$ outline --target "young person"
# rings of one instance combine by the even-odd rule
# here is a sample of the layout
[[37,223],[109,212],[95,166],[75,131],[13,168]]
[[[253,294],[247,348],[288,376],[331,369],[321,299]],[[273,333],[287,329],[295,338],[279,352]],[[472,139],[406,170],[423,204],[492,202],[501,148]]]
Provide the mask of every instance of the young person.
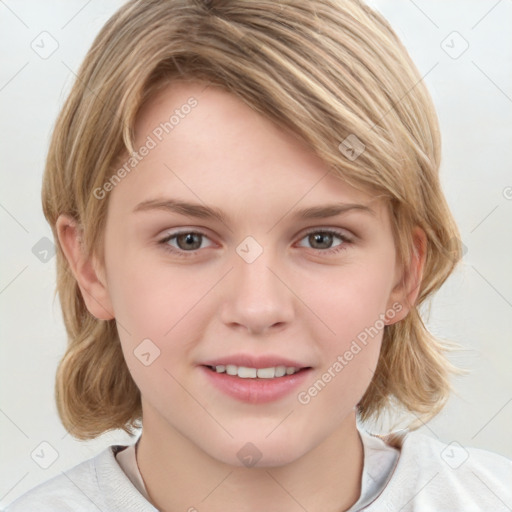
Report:
[[[127,2],[108,22],[93,43],[55,126],[43,183],[43,208],[57,243],[58,290],[70,343],[57,371],[56,394],[59,413],[67,430],[79,439],[90,439],[118,427],[139,437],[130,446],[114,446],[28,492],[7,508],[7,512],[83,510],[120,511],[377,511],[506,510],[512,507],[512,461],[487,451],[445,444],[413,431],[438,413],[449,397],[451,365],[445,357],[446,348],[426,330],[417,308],[441,287],[461,257],[459,234],[439,184],[440,134],[432,101],[411,59],[387,22],[359,0],[228,1],[148,0]],[[398,407],[417,415],[418,421],[402,432],[379,437],[364,430],[364,421]]]

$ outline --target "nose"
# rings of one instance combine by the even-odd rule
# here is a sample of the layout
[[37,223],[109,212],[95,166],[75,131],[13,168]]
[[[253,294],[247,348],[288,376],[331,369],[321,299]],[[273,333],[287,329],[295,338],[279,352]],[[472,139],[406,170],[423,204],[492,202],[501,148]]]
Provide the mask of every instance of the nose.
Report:
[[234,261],[234,267],[223,293],[221,311],[221,319],[228,327],[246,331],[251,334],[264,334],[271,330],[282,329],[292,321],[294,313],[293,294],[289,286],[286,282],[286,276],[282,266],[277,263],[277,258],[272,257],[268,252],[264,251],[256,260],[249,263],[237,255]]

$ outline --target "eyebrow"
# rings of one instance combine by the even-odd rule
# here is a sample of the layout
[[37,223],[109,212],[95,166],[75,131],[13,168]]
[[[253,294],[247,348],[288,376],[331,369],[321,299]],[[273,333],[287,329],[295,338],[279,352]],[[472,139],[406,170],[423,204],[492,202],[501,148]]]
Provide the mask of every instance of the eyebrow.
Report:
[[[223,211],[214,207],[172,199],[150,199],[140,203],[134,208],[133,212],[160,210],[176,213],[191,217],[206,219],[213,218],[225,224],[229,219]],[[351,203],[334,203],[325,205],[309,207],[292,212],[292,218],[296,220],[319,219],[333,217],[351,211],[356,210],[376,216],[376,212],[367,205]]]

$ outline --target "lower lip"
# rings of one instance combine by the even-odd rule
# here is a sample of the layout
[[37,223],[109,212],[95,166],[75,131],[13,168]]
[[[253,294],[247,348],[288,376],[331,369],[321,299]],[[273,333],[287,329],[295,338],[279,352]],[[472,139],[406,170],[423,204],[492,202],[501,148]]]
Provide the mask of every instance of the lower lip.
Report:
[[218,373],[205,366],[200,366],[201,369],[216,388],[228,395],[234,398],[244,402],[256,404],[265,403],[277,400],[287,395],[304,382],[306,378],[310,375],[312,368],[304,369],[292,375],[269,379],[251,378],[246,379],[224,373]]

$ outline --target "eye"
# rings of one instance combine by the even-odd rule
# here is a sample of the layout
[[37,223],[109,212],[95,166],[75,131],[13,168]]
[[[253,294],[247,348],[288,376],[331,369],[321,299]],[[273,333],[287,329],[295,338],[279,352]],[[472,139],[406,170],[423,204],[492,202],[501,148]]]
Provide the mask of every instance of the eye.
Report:
[[[196,231],[182,231],[169,234],[157,243],[163,246],[164,250],[178,256],[192,256],[201,249],[206,248],[203,244],[204,240],[209,240],[206,234]],[[345,249],[353,241],[346,234],[337,230],[329,229],[317,229],[308,233],[300,240],[307,240],[313,250],[319,251],[329,254],[333,254]],[[333,245],[336,239],[340,240],[339,244]],[[301,243],[299,246],[304,247]]]
[[[193,253],[198,250],[204,248],[202,241],[208,237],[204,233],[193,231],[182,231],[176,233],[170,234],[163,239],[159,241],[165,250],[180,256],[189,256],[185,253]],[[169,244],[172,240],[176,245]]]
[[[342,232],[330,229],[323,229],[319,230],[317,229],[306,234],[301,240],[306,240],[312,247],[310,248],[327,253],[336,253],[347,248],[347,244],[351,244],[352,240]],[[342,241],[333,247],[333,242],[336,238]]]

